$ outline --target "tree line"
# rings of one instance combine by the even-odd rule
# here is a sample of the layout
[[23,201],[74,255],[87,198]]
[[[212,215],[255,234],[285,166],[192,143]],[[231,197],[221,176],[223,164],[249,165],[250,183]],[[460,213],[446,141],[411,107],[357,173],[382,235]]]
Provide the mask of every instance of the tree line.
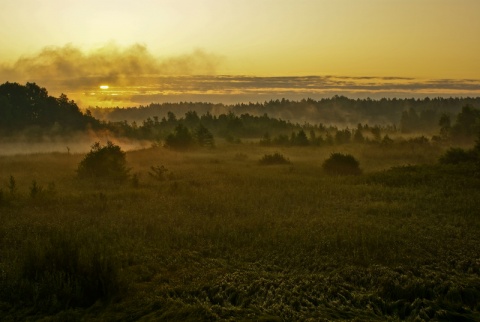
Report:
[[101,122],[88,113],[83,113],[73,100],[69,100],[67,96],[63,94],[56,98],[49,95],[46,89],[40,87],[34,83],[26,83],[26,85],[6,82],[0,86],[0,134],[4,137],[15,135],[19,133],[25,134],[32,139],[46,134],[55,135],[65,135],[77,131],[85,131],[88,127],[95,128],[99,128]]
[[[137,122],[129,119],[118,121],[98,120],[90,110],[82,112],[74,101],[70,100],[63,94],[56,98],[48,95],[47,90],[33,83],[23,85],[8,82],[0,86],[0,133],[4,138],[21,133],[34,139],[46,135],[67,135],[88,130],[105,130],[117,136],[160,142],[171,147],[214,146],[215,136],[232,143],[239,143],[243,139],[260,139],[260,145],[295,145],[293,146],[374,142],[381,142],[387,144],[391,141],[389,134],[398,133],[432,133],[435,141],[471,143],[480,131],[480,98],[441,98],[417,100],[411,99],[354,100],[339,96],[318,101],[308,99],[296,102],[287,100],[279,100],[262,103],[239,104],[233,106],[224,113],[215,114],[210,111],[214,108],[219,108],[219,104],[197,103],[160,104],[149,107],[107,110],[103,113],[124,112],[123,117],[159,107],[172,108],[161,117],[154,115]],[[358,122],[353,126],[342,126],[334,122],[328,124],[311,122],[297,123],[274,117],[267,113],[277,114],[288,107],[299,109],[294,113],[299,113],[303,110],[302,106],[313,106],[327,114],[342,111],[365,111],[363,115],[372,114],[378,119],[389,119],[389,115],[400,114],[399,123],[368,123]],[[176,106],[186,106],[193,109],[186,111],[183,116],[177,116]],[[195,108],[204,112],[201,115]]]
[[196,102],[163,103],[161,104],[153,103],[147,106],[124,108],[91,108],[92,114],[98,118],[111,121],[120,121],[127,120],[141,122],[150,117],[167,117],[168,112],[174,111],[177,115],[182,115],[189,111],[195,111],[200,115],[208,113],[215,115],[232,113],[236,115],[248,114],[254,116],[261,116],[266,114],[272,118],[286,120],[296,123],[334,124],[340,127],[354,127],[359,123],[376,124],[382,126],[394,124],[398,126],[403,133],[425,132],[432,133],[437,132],[438,120],[443,113],[453,117],[461,111],[464,106],[468,105],[474,108],[480,108],[480,97],[474,98],[435,98],[413,99],[383,98],[379,100],[365,99],[353,99],[342,96],[332,96],[334,97],[315,100],[310,98],[294,101],[286,99],[234,104],[230,105]]

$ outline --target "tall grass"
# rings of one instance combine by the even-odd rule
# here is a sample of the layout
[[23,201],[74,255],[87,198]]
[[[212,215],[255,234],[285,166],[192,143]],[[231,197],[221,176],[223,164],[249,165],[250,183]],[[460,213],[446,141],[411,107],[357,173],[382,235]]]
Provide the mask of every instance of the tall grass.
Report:
[[[138,319],[163,320],[353,320],[439,319],[475,318],[480,312],[480,245],[478,212],[480,196],[479,179],[471,176],[466,168],[433,164],[433,150],[412,151],[401,159],[395,150],[356,151],[354,146],[343,146],[341,153],[357,152],[365,174],[352,177],[331,177],[323,173],[322,162],[332,154],[334,148],[272,148],[246,145],[219,146],[213,151],[179,152],[158,148],[127,153],[127,163],[138,176],[138,185],[92,184],[76,180],[75,169],[82,156],[57,154],[30,156],[0,157],[0,174],[5,200],[9,199],[8,178],[14,176],[16,183],[15,199],[0,205],[0,317],[7,319],[38,318],[116,320]],[[257,163],[262,156],[279,152],[292,162],[288,167],[264,167]],[[46,193],[30,199],[29,189],[33,180],[43,187],[54,181],[56,193],[51,198]],[[172,173],[161,181],[147,174],[159,163]],[[418,160],[424,166],[414,166],[412,160]]]

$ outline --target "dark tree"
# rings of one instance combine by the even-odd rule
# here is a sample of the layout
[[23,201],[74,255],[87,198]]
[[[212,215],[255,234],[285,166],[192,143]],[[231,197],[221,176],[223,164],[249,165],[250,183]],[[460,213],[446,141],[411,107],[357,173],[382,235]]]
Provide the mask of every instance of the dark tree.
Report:
[[194,139],[187,127],[182,124],[178,124],[175,129],[174,132],[167,136],[165,142],[165,146],[169,148],[176,149],[186,149],[192,147],[194,144]]
[[446,139],[450,136],[451,128],[451,123],[450,116],[444,113],[440,118],[439,122],[440,130],[440,135],[442,139]]
[[305,146],[309,145],[309,141],[307,137],[305,132],[302,130],[301,130],[293,137],[292,135],[293,139],[292,144],[295,145],[301,146]]
[[194,136],[196,141],[199,146],[204,147],[212,147],[215,145],[214,140],[214,138],[211,132],[205,127],[201,124],[199,124],[195,130],[194,132]]
[[469,105],[467,105],[462,108],[462,110],[457,116],[456,122],[451,130],[452,139],[458,141],[472,141],[477,134],[479,133],[480,129],[480,110],[476,109]]
[[172,123],[177,121],[176,115],[172,112],[170,110],[167,114],[168,122]]
[[407,110],[402,112],[402,114],[400,122],[400,127],[402,132],[405,133],[409,133],[415,131],[419,126],[419,116],[416,111],[413,107],[412,107]]
[[349,129],[348,128],[346,129],[337,131],[335,135],[335,142],[338,144],[344,144],[350,142],[351,137],[351,133]]
[[199,125],[200,121],[200,119],[196,111],[189,111],[185,114],[184,123],[185,125],[190,128],[193,128]]
[[0,85],[0,132],[7,134],[14,134],[21,131],[32,128],[40,129],[40,134],[47,134],[54,130],[58,134],[64,134],[73,131],[85,130],[88,125],[95,127],[100,123],[90,115],[82,113],[74,101],[68,100],[67,96],[63,94],[58,98],[49,96],[47,90],[38,86],[34,83],[28,83],[24,86],[17,83],[7,83]]
[[267,146],[271,145],[272,142],[271,137],[269,133],[270,132],[265,132],[265,133],[260,141],[259,140],[260,145]]

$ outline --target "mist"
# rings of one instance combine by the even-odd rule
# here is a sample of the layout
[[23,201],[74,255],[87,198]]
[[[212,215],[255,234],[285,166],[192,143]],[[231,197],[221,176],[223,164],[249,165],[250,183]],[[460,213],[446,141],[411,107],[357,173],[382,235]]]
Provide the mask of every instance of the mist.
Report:
[[6,141],[0,141],[0,156],[23,155],[45,153],[54,153],[52,152],[71,154],[82,154],[87,153],[95,142],[99,142],[103,144],[109,141],[121,146],[126,151],[130,151],[148,148],[152,146],[152,142],[143,140],[122,138],[111,135],[96,133],[90,133],[84,134],[82,133],[68,138],[56,137],[48,137],[46,136],[35,142],[22,136],[13,137]]

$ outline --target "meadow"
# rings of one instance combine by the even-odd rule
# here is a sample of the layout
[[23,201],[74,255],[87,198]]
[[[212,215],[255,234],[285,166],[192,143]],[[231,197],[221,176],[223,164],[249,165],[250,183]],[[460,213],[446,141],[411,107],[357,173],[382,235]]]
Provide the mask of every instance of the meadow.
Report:
[[[445,148],[429,144],[418,146],[414,144],[385,146],[374,144],[310,147],[266,147],[251,143],[233,144],[219,142],[216,147],[181,152],[157,147],[128,152],[126,156],[132,179],[122,185],[110,182],[86,182],[76,178],[76,170],[84,154],[53,153],[0,156],[0,319],[7,321],[30,320],[55,321],[159,321],[294,321],[353,320],[357,321],[436,320],[477,321],[480,317],[480,173],[469,165],[439,165],[438,160]],[[357,176],[329,176],[322,171],[322,163],[333,152],[352,153],[358,160],[363,173]],[[269,153],[280,153],[291,162],[284,165],[259,165],[259,159]]]

